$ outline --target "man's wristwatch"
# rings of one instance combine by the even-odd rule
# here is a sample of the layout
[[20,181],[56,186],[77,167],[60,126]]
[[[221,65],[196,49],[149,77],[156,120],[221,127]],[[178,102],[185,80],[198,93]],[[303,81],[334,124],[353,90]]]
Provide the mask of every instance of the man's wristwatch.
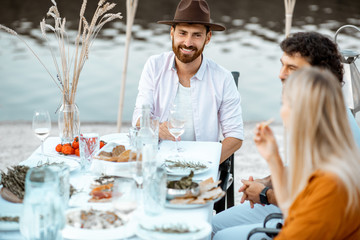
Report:
[[267,192],[270,188],[266,186],[261,192],[259,195],[260,196],[260,200],[261,204],[269,205],[268,198],[267,199],[267,194],[266,194]]

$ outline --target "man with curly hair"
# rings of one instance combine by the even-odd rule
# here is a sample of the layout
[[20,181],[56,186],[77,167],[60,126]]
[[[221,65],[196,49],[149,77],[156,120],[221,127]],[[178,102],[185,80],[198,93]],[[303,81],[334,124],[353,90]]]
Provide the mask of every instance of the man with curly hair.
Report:
[[304,66],[312,66],[330,70],[341,83],[343,82],[343,67],[341,61],[341,57],[336,45],[327,37],[319,33],[313,32],[299,32],[292,35],[280,43],[280,46],[283,52],[283,55],[281,59],[282,66],[279,77],[283,83],[292,72]]
[[[251,175],[248,180],[240,180],[243,184],[238,192],[243,192],[241,204],[215,215],[213,219],[213,230],[214,240],[225,239],[229,240],[236,239],[245,239],[250,231],[257,227],[261,227],[266,216],[271,213],[280,213],[272,187],[270,176],[262,179],[254,179]],[[341,62],[341,56],[335,44],[327,37],[321,34],[314,32],[298,32],[283,40],[280,44],[283,54],[280,60],[282,65],[279,76],[282,83],[285,84],[288,77],[295,71],[303,67],[312,66],[330,70],[342,85],[343,81],[343,66]],[[360,130],[350,110],[351,109],[347,109],[348,117],[352,130],[353,135],[359,147],[360,145]],[[251,239],[269,239],[265,234],[256,234]],[[243,204],[247,199],[249,204]]]

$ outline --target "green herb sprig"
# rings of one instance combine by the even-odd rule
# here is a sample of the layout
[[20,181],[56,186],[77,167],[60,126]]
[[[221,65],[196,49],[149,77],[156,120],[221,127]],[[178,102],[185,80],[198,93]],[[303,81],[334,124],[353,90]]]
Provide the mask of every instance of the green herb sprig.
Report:
[[200,162],[187,161],[177,160],[166,160],[165,163],[168,168],[184,168],[188,169],[189,168],[194,170],[198,170],[207,168],[208,167],[204,164]]
[[188,225],[186,224],[178,223],[174,224],[172,223],[168,223],[170,224],[166,224],[159,226],[155,226],[151,228],[144,227],[143,225],[139,225],[144,229],[150,231],[168,233],[188,233],[192,232],[192,233],[201,231],[198,228],[194,229],[190,229]]
[[4,217],[0,217],[0,222],[3,222],[1,221],[6,222],[19,222],[19,217],[15,217],[3,216]]

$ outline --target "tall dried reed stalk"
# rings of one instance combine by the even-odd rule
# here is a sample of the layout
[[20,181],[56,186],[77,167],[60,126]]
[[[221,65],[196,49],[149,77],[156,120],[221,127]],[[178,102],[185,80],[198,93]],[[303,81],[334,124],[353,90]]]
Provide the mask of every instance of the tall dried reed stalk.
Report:
[[292,22],[293,13],[296,1],[297,0],[284,0],[285,8],[285,37],[287,38],[289,36],[291,28]]
[[[63,105],[73,105],[75,102],[77,87],[81,71],[89,54],[89,50],[102,27],[107,23],[116,19],[122,19],[121,13],[107,13],[116,6],[116,4],[107,2],[107,0],[99,0],[98,4],[90,23],[87,20],[84,15],[87,4],[87,0],[83,0],[82,5],[80,10],[79,21],[77,36],[75,40],[75,51],[70,51],[70,42],[67,33],[65,29],[66,19],[61,17],[55,0],[50,1],[54,4],[49,9],[46,16],[54,19],[54,25],[47,24],[45,18],[40,22],[40,25],[42,36],[45,40],[52,57],[56,70],[56,77],[52,74],[39,57],[27,43],[23,38],[22,38],[13,30],[0,24],[0,29],[4,30],[9,33],[15,36],[22,41],[38,60],[42,65],[60,90],[63,97]],[[71,114],[64,116],[64,121],[66,125],[64,131],[72,132],[72,123],[75,117]],[[55,51],[50,45],[50,41],[48,37],[48,32],[52,32],[57,42],[58,49]]]

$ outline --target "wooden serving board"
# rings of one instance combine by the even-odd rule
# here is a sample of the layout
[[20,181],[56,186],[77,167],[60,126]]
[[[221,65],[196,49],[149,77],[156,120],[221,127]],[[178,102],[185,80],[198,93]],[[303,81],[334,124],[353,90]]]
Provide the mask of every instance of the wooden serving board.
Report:
[[13,203],[22,203],[22,200],[20,199],[8,189],[4,187],[0,190],[0,194],[3,199]]

